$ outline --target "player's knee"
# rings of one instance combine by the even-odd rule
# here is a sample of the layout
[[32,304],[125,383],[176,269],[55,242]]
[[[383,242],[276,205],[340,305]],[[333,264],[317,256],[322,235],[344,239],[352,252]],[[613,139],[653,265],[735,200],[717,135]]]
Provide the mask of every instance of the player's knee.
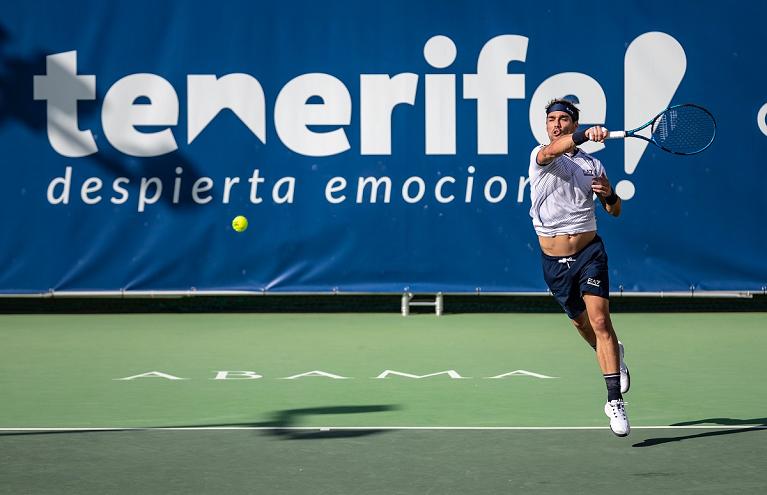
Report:
[[598,335],[609,335],[611,327],[609,317],[605,315],[597,315],[591,318],[591,325],[594,331]]

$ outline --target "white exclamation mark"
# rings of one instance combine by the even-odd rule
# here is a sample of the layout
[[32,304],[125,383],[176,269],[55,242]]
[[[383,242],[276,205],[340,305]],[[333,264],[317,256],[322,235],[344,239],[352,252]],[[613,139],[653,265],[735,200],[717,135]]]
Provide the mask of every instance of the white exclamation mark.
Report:
[[[659,32],[648,32],[636,38],[627,48],[624,61],[624,93],[625,97],[624,116],[624,129],[633,129],[638,127],[669,106],[677,89],[685,74],[687,61],[683,47],[676,39],[665,33]],[[649,142],[639,139],[625,139],[624,144],[624,169],[627,175],[633,174]],[[635,185],[629,180],[620,180],[615,187],[616,193],[624,200],[631,199],[635,193]],[[648,127],[637,133],[649,138],[652,130]]]

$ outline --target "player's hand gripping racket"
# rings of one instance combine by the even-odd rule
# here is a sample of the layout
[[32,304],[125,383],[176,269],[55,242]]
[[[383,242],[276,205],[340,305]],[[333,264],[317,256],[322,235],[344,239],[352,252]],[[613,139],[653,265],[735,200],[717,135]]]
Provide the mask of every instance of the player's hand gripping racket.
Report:
[[[690,155],[700,153],[713,143],[716,132],[716,122],[712,114],[704,108],[690,103],[671,106],[643,125],[634,129],[626,131],[609,131],[606,139],[634,137],[647,141],[668,152],[681,155]],[[651,132],[650,139],[637,133],[650,125]]]

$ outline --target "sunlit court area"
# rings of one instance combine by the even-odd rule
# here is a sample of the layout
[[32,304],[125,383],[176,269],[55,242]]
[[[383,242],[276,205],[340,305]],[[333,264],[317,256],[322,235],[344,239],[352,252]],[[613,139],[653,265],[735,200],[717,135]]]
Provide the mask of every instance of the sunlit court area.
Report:
[[685,494],[762,493],[767,487],[767,364],[767,221],[760,152],[767,143],[767,93],[759,82],[767,66],[759,33],[767,5],[743,2],[726,11],[687,0],[661,6],[634,1],[596,7],[568,2],[318,2],[33,0],[0,3],[0,352],[0,494]]
[[405,317],[392,313],[221,313],[26,314],[2,316],[3,353],[2,461],[6,493],[313,493],[503,493],[519,491],[541,493],[608,493],[614,482],[604,471],[621,478],[625,492],[711,493],[732,488],[757,491],[766,483],[761,463],[765,453],[765,397],[745,376],[760,377],[764,369],[764,312],[618,313],[614,318],[626,346],[635,383],[628,395],[633,432],[624,439],[612,435],[598,406],[604,389],[591,355],[572,330],[563,327],[562,315],[549,313],[448,313],[441,317],[424,312]]

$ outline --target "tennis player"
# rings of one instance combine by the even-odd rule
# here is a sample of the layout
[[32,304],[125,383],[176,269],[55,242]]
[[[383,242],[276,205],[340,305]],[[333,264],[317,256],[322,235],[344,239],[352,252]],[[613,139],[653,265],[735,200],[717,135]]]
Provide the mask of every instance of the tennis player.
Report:
[[610,418],[610,428],[614,434],[623,437],[629,434],[630,428],[622,394],[627,392],[630,385],[628,369],[623,361],[623,346],[618,340],[611,321],[609,310],[609,290],[608,259],[602,239],[596,234],[595,196],[610,215],[617,217],[621,211],[621,200],[614,191],[599,160],[576,147],[587,141],[603,142],[608,132],[598,125],[583,131],[578,130],[579,111],[571,101],[556,98],[546,106],[546,128],[550,144],[537,146],[531,153],[529,169],[532,205],[530,211],[541,249],[544,278],[551,291],[580,334],[596,352],[596,356],[607,386],[607,401],[604,407],[605,414]]

